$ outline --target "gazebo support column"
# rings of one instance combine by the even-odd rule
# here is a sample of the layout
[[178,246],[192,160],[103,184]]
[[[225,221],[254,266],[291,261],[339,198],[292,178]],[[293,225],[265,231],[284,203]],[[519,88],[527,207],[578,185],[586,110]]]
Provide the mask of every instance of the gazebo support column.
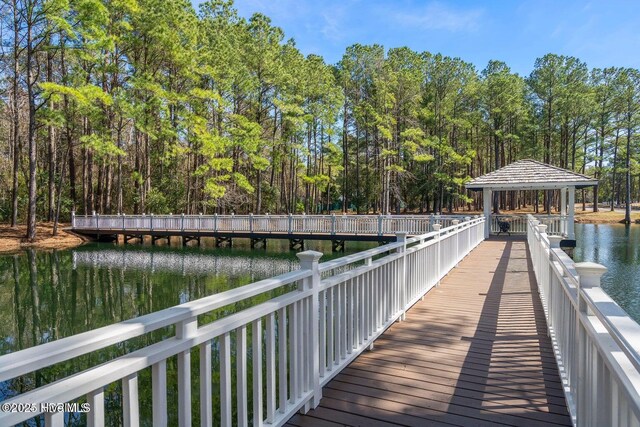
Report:
[[489,238],[491,227],[491,212],[492,192],[489,188],[483,188],[483,204],[485,220],[485,239]]
[[561,222],[561,232],[563,235],[568,234],[568,225],[566,216],[567,212],[567,188],[563,188],[559,191],[561,195],[560,214],[563,219]]
[[568,187],[568,207],[569,207],[567,220],[567,224],[568,240],[575,240],[575,186],[570,186],[572,187]]

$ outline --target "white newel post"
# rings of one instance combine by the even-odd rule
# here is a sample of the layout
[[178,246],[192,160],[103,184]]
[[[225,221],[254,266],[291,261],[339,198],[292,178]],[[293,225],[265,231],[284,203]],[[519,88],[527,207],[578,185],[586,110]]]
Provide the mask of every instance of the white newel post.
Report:
[[72,211],[71,214],[71,223],[72,229],[75,229],[76,226],[75,221],[76,223],[75,218],[75,211]]
[[402,314],[398,319],[398,321],[402,321],[406,319],[406,314],[405,309],[407,302],[406,294],[408,293],[406,288],[407,284],[406,277],[406,242],[407,232],[397,232],[396,235],[397,236],[396,241],[399,243],[403,243],[402,247],[398,248],[397,253],[403,253],[401,260],[401,265],[400,267],[398,280],[399,282],[399,291],[400,309],[402,310]]
[[433,224],[433,228],[436,233],[437,233],[436,237],[435,237],[437,241],[436,248],[436,286],[440,286],[440,262],[441,258],[440,233],[441,225],[439,224]]
[[[577,339],[576,352],[578,375],[577,374],[576,397],[575,401],[576,407],[576,425],[588,425],[590,418],[589,414],[591,402],[591,396],[589,395],[592,391],[586,389],[585,378],[587,375],[587,370],[591,369],[589,361],[587,358],[589,354],[589,349],[587,349],[587,334],[581,322],[577,320],[576,325],[577,329],[576,334]],[[583,289],[600,287],[602,275],[608,270],[602,265],[591,262],[575,263],[575,268],[578,275],[578,309],[580,313],[587,314],[589,310],[583,295]]]
[[307,356],[306,361],[310,375],[308,388],[313,391],[313,399],[305,405],[304,412],[316,408],[319,404],[322,397],[322,389],[320,385],[319,370],[320,370],[319,355],[320,351],[319,344],[319,290],[321,278],[318,267],[319,261],[323,254],[316,251],[306,251],[296,254],[300,261],[301,270],[312,270],[312,276],[302,280],[299,286],[300,291],[312,290],[309,323],[310,329],[306,335],[307,338],[306,343],[307,351],[305,352]]
[[491,202],[492,192],[490,189],[484,188],[483,191],[483,204],[485,220],[485,239],[489,238],[490,233],[491,221]]
[[569,187],[568,192],[568,207],[567,228],[568,239],[573,240],[575,239],[575,187]]

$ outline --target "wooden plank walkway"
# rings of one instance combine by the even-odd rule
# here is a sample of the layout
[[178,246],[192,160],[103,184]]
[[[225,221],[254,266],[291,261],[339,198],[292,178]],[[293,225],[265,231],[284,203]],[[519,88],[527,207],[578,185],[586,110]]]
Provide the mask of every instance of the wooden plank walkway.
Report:
[[296,415],[289,420],[288,426],[382,426],[390,425],[423,426],[455,425],[462,426],[544,426],[571,425],[550,341],[546,333],[546,326],[525,241],[520,238],[504,238],[485,241],[475,250],[434,289],[408,312],[406,321],[394,324],[375,343],[375,349],[361,355],[323,389],[323,398],[319,407],[305,415]]

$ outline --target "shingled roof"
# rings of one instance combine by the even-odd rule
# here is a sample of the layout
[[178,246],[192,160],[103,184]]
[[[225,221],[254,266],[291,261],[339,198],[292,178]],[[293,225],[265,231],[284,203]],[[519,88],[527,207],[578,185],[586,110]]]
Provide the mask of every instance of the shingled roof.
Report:
[[596,179],[564,169],[546,164],[532,159],[520,160],[494,171],[476,178],[466,184],[466,189],[477,191],[485,188],[489,188],[493,190],[555,189],[567,187],[583,188],[593,186],[599,184]]

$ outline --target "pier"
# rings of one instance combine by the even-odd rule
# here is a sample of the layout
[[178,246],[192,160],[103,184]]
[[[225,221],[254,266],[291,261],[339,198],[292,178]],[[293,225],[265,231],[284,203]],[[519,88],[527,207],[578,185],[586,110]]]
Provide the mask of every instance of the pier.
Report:
[[[486,218],[470,218],[447,227],[435,223],[432,231],[410,237],[398,231],[395,242],[322,263],[320,252],[299,252],[300,269],[163,310],[0,357],[0,381],[9,381],[47,367],[161,330],[170,330],[168,337],[111,360],[101,361],[86,370],[11,397],[6,404],[87,401],[93,410],[86,414],[89,426],[105,425],[105,389],[115,384],[122,388],[121,413],[124,426],[139,426],[141,392],[151,395],[153,425],[168,426],[168,360],[175,360],[177,371],[177,414],[172,415],[180,427],[193,425],[195,413],[201,425],[413,425],[515,425],[639,426],[640,416],[640,327],[598,286],[605,267],[590,263],[575,264],[559,247],[563,237],[550,235],[537,218],[527,216],[525,236],[502,236],[485,239]],[[1,412],[0,425],[14,425],[42,415],[46,426],[64,426],[65,413],[37,411],[33,412]],[[225,316],[206,322],[201,316],[224,307]],[[138,377],[150,373],[150,390],[142,391]],[[262,297],[277,290],[275,297]],[[242,302],[240,310],[229,309]]]

